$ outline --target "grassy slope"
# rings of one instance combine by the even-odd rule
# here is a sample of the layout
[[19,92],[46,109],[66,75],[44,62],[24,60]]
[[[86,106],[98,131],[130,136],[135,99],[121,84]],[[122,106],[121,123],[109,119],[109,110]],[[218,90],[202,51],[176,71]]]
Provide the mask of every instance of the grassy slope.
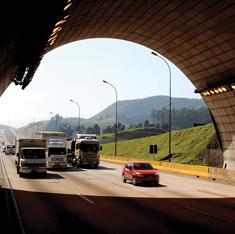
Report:
[[[189,164],[193,164],[202,165],[202,160],[200,154],[206,146],[208,142],[212,137],[216,133],[212,124],[208,124],[208,125],[191,128],[178,131],[172,131],[172,150],[171,150],[174,155],[172,162]],[[164,157],[168,154],[168,138],[169,134],[167,133],[161,135],[142,138],[131,140],[122,141],[118,142],[117,147],[117,152],[118,156],[122,156],[129,157],[145,159],[154,159],[154,156],[149,154],[149,144],[158,144],[158,152],[155,156],[155,159],[158,160]],[[103,149],[101,153],[104,155],[114,155],[114,143],[103,144]]]

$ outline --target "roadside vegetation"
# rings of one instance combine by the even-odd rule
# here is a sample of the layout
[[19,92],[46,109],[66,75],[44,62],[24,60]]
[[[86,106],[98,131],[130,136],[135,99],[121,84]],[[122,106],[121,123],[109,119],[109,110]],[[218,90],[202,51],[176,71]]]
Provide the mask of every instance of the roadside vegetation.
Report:
[[[203,165],[202,153],[215,133],[214,128],[212,124],[207,124],[207,125],[195,127],[177,131],[172,131],[172,140],[171,151],[173,154],[172,162],[179,163],[199,165]],[[128,158],[149,159],[160,160],[168,155],[168,140],[169,136],[168,132],[163,134],[154,136],[150,136],[131,140],[118,141],[117,146],[117,155],[123,157]],[[101,153],[103,155],[114,155],[114,143],[107,143],[103,144],[102,143],[103,149]],[[149,154],[149,144],[157,144],[158,148],[158,151],[156,155]]]

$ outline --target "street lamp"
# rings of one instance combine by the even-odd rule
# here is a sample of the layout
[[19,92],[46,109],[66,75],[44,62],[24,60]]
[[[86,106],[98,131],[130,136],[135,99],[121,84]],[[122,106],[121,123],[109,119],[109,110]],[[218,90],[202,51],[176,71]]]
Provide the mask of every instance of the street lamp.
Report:
[[108,84],[114,88],[116,96],[116,120],[115,135],[115,156],[117,156],[117,130],[118,126],[117,121],[117,91],[115,87],[110,83],[104,80],[102,81],[107,84]]
[[79,112],[78,119],[78,131],[80,131],[80,105],[75,101],[71,99],[70,100],[70,101],[76,104],[78,108],[78,114]]
[[156,53],[152,51],[151,54],[152,54],[162,59],[166,64],[169,70],[169,163],[171,160],[171,103],[172,105],[171,100],[171,70],[169,65],[166,59],[165,59]]
[[49,113],[55,117],[56,125],[56,132],[57,130],[57,118],[55,114],[51,112]]

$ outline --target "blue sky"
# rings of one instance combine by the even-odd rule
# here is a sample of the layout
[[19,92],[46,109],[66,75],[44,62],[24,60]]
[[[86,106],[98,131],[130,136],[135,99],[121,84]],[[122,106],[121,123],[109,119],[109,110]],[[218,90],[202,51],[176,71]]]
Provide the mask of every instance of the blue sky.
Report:
[[[66,45],[54,50],[45,55],[32,81],[24,91],[20,86],[16,86],[12,83],[2,95],[0,98],[0,107],[1,111],[0,120],[0,124],[8,124],[14,127],[21,127],[31,122],[50,119],[52,116],[50,112],[61,115],[63,117],[78,117],[78,107],[73,103],[68,100],[72,99],[80,104],[81,118],[88,118],[96,114],[115,102],[115,93],[112,87],[102,82],[104,79],[114,85],[117,90],[118,96],[118,100],[126,100],[143,98],[158,95],[169,95],[169,71],[167,66],[163,60],[151,54],[152,50],[141,45],[126,41],[113,39],[91,39],[74,42]],[[176,97],[201,98],[200,95],[194,93],[194,87],[184,74],[172,63],[168,61],[170,65],[172,74],[172,96]]]

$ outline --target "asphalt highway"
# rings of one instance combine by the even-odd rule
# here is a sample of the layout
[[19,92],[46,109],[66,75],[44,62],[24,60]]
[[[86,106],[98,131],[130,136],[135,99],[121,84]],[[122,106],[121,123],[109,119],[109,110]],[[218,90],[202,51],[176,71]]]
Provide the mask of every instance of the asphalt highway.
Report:
[[[113,233],[117,234],[134,233],[200,233],[235,233],[235,186],[212,182],[193,177],[160,172],[160,186],[135,186],[130,183],[123,183],[121,179],[122,166],[117,164],[104,162],[102,161],[98,169],[82,168],[69,168],[65,171],[48,171],[47,178],[33,177],[20,178],[16,173],[16,169],[14,164],[15,156],[11,155],[5,155],[1,153],[1,193],[2,210],[1,221],[11,226],[6,233],[25,233],[29,234],[48,233]],[[3,193],[9,195],[8,202],[4,202]],[[11,221],[7,221],[6,217],[10,217]],[[2,214],[5,209],[6,215]]]

